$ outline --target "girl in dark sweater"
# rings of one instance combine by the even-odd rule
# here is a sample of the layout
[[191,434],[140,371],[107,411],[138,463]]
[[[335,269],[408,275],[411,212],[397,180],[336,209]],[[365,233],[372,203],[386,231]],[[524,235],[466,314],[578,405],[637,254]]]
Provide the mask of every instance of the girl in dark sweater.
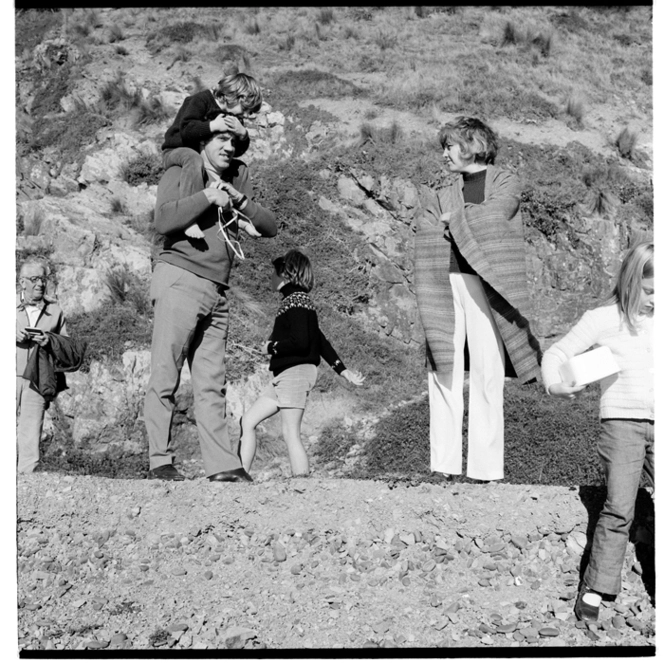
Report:
[[293,475],[307,475],[309,471],[308,457],[302,443],[300,429],[307,397],[315,384],[321,357],[339,374],[354,385],[362,385],[364,378],[361,374],[347,369],[319,328],[316,310],[308,294],[313,287],[314,279],[311,264],[307,256],[296,250],[291,250],[284,256],[273,261],[274,271],[271,281],[273,290],[282,292],[283,300],[277,313],[272,333],[263,350],[270,355],[269,368],[274,377],[258,399],[243,416],[241,422],[240,456],[245,470],[249,472],[256,450],[256,426],[281,410],[283,435],[287,445]]

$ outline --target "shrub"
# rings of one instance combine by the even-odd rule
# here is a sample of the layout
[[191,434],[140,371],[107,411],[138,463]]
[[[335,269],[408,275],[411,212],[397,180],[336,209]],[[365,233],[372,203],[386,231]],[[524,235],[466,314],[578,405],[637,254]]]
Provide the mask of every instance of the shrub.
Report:
[[118,55],[125,56],[129,54],[129,51],[125,47],[121,45],[117,45],[115,48],[115,51]]
[[[538,386],[523,386],[514,381],[507,381],[505,389],[505,481],[509,483],[573,486],[578,485],[602,485],[602,479],[595,447],[599,432],[598,406],[599,390],[597,386],[590,386],[583,397],[569,403],[562,403],[544,394]],[[361,464],[351,472],[351,476],[371,478],[387,474],[431,480],[429,430],[429,411],[428,398],[424,397],[419,401],[396,409],[376,425],[374,437],[364,446]],[[353,441],[344,438],[345,433],[335,433],[333,427],[327,427],[320,437],[320,447],[326,446],[338,453],[345,451]],[[467,434],[467,421],[463,422],[464,439]],[[460,476],[459,481],[469,481],[465,476]]]
[[[105,302],[97,309],[91,312],[68,315],[67,324],[71,335],[88,342],[88,349],[82,370],[89,370],[90,362],[94,360],[100,361],[105,358],[111,361],[119,360],[124,352],[130,347],[147,348],[151,345],[152,325],[149,311],[139,311],[139,307],[145,309],[145,306],[140,304],[141,300],[147,301],[147,295],[140,292],[131,295],[131,290],[124,294],[125,300]],[[139,288],[147,294],[147,284],[135,282],[129,288]]]
[[77,447],[67,444],[52,445],[40,458],[41,463],[47,472],[61,472],[73,475],[86,475],[122,479],[146,479],[149,467],[148,460],[144,452],[138,454],[115,445],[100,453],[91,443],[86,442]]
[[343,36],[346,40],[351,38],[357,40],[359,37],[358,33],[353,27],[349,26],[344,26]]
[[139,153],[136,157],[127,162],[122,168],[121,176],[123,180],[132,186],[137,186],[142,183],[150,185],[158,184],[160,178],[163,170],[161,156],[154,153]]
[[635,155],[635,148],[637,140],[637,136],[636,132],[632,131],[627,127],[624,127],[619,134],[614,143],[622,158],[633,159]]

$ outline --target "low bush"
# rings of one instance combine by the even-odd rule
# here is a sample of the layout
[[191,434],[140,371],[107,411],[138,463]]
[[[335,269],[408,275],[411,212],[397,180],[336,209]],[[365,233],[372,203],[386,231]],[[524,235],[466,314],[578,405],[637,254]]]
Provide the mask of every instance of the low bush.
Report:
[[[599,400],[599,389],[596,385],[589,387],[583,397],[573,401],[563,403],[543,393],[541,387],[533,385],[523,386],[514,381],[506,382],[505,395],[505,482],[515,484],[530,484],[572,486],[577,485],[601,485],[603,481],[596,451],[596,444],[599,434],[598,404]],[[349,475],[358,478],[371,478],[383,475],[414,477],[420,480],[430,480],[433,476],[430,470],[429,417],[428,397],[417,402],[395,410],[376,425],[374,437],[365,444],[361,462]],[[327,450],[319,458],[326,461],[332,453],[343,454],[353,444],[352,436],[333,425],[326,428],[320,436],[319,448]],[[467,481],[464,466],[464,474],[458,480]],[[462,433],[467,436],[467,420]],[[464,458],[467,450],[464,440]]]
[[148,299],[148,285],[137,281],[132,281],[127,291],[120,294],[116,292],[115,300],[107,301],[93,311],[68,315],[67,323],[70,334],[88,343],[87,356],[82,370],[87,371],[92,360],[104,360],[117,361],[127,349],[146,348],[150,347],[152,331],[151,308]]
[[150,185],[157,185],[163,172],[161,156],[155,153],[140,153],[123,166],[121,175],[123,180],[132,186],[137,186],[142,183]]
[[84,475],[123,479],[146,479],[149,467],[147,454],[128,451],[116,445],[103,452],[98,452],[91,444],[83,444],[77,447],[54,445],[41,456],[40,462],[46,472],[59,472],[74,475]]

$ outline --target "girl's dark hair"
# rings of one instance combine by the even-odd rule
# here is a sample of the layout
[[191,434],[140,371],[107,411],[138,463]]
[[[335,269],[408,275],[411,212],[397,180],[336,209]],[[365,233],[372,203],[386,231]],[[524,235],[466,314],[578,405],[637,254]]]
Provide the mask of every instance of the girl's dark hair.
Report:
[[289,251],[282,257],[276,258],[273,263],[276,273],[286,281],[302,288],[306,292],[310,292],[314,285],[314,278],[312,266],[308,257],[301,252],[293,249]]
[[454,142],[460,145],[462,156],[467,159],[473,158],[477,162],[488,164],[494,164],[498,149],[497,136],[491,128],[479,119],[470,117],[460,116],[453,121],[445,124],[439,132],[439,140],[443,149]]

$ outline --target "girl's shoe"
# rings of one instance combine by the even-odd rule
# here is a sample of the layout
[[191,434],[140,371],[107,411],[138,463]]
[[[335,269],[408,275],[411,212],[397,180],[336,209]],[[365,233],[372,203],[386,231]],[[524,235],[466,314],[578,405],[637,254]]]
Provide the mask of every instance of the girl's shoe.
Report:
[[583,600],[583,596],[587,593],[598,594],[590,589],[585,582],[582,582],[577,597],[574,609],[575,615],[579,621],[597,622],[599,615],[599,605],[595,606],[590,604]]

